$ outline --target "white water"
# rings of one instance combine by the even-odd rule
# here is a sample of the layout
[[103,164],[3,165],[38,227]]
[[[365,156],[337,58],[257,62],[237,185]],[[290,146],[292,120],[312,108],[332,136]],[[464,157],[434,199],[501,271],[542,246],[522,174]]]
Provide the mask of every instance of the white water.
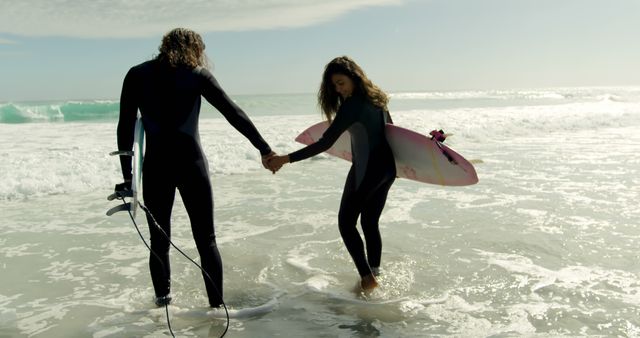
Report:
[[[201,121],[202,142],[209,160],[215,196],[216,230],[225,268],[225,300],[233,310],[229,337],[268,337],[281,335],[313,337],[532,336],[640,336],[640,262],[638,255],[640,183],[640,89],[603,88],[523,91],[502,96],[499,103],[487,93],[408,93],[395,95],[391,110],[396,124],[427,132],[436,128],[455,134],[445,142],[465,157],[483,161],[476,165],[480,183],[469,187],[443,187],[399,179],[392,188],[381,222],[384,245],[382,288],[367,301],[356,298],[351,291],[357,280],[355,269],[339,237],[336,224],[338,205],[348,163],[324,155],[285,167],[275,176],[260,167],[257,151],[222,119],[207,117]],[[168,334],[164,310],[154,308],[147,266],[147,251],[125,213],[106,218],[104,212],[115,204],[105,199],[119,179],[118,161],[106,154],[115,148],[115,121],[97,122],[0,124],[0,258],[0,336],[67,337],[162,336]],[[170,307],[171,323],[177,336],[218,336],[225,322],[207,308],[202,279],[198,270],[172,250],[174,306]],[[307,126],[319,120],[318,112],[285,112],[281,115],[254,115],[253,121],[276,151],[289,152],[300,147],[291,140]],[[197,257],[184,209],[179,198],[174,208],[173,241],[193,257]]]

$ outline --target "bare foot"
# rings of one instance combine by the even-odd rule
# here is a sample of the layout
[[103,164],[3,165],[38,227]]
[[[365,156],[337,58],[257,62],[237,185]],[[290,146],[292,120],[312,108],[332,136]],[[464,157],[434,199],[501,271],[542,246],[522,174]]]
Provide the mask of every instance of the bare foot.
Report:
[[378,283],[375,278],[373,274],[372,274],[364,276],[361,280],[360,285],[363,291],[368,292],[369,292],[378,287]]

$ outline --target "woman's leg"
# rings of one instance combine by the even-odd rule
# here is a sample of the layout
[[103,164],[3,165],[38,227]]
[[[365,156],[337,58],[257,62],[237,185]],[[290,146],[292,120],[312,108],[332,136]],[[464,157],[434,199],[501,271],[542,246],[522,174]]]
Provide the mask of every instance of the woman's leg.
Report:
[[356,189],[355,178],[355,171],[353,165],[347,177],[343,193],[338,218],[338,222],[340,233],[347,249],[353,260],[360,276],[365,276],[371,274],[371,271],[365,255],[364,245],[356,226],[362,203],[361,199]]
[[379,227],[379,220],[387,198],[388,192],[396,177],[389,177],[379,185],[377,189],[370,193],[363,206],[361,216],[361,223],[366,244],[368,263],[375,275],[380,266],[382,247],[382,242]]

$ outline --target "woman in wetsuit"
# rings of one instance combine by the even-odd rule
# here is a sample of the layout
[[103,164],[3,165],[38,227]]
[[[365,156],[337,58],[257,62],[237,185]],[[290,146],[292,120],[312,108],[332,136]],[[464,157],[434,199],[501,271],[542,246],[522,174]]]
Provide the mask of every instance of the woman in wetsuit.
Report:
[[[143,199],[149,211],[147,215],[152,252],[149,261],[150,270],[156,297],[155,301],[158,306],[170,303],[170,286],[169,241],[154,224],[162,228],[168,236],[171,229],[170,221],[176,188],[179,191],[187,211],[203,270],[213,279],[213,283],[203,274],[206,289],[210,306],[217,307],[223,304],[222,262],[216,243],[213,213],[213,196],[206,157],[201,148],[198,127],[198,121],[202,96],[223,114],[230,124],[246,137],[261,154],[266,168],[266,159],[273,154],[270,148],[245,113],[227,95],[206,66],[205,46],[200,35],[190,30],[179,28],[171,31],[164,36],[156,58],[131,68],[124,79],[120,103],[120,116],[117,130],[118,146],[119,150],[128,150],[132,148],[136,115],[140,111],[146,135],[146,149],[143,167]],[[121,167],[125,182],[131,182],[131,158],[121,157]]]
[[[362,69],[349,57],[343,56],[334,59],[326,66],[318,96],[319,105],[331,124],[322,137],[317,142],[285,156],[275,156],[268,162],[273,170],[277,170],[285,163],[291,163],[311,157],[329,149],[342,133],[348,129],[351,137],[352,157],[352,166],[347,177],[340,206],[338,221],[340,233],[361,277],[361,288],[368,291],[378,286],[375,277],[379,270],[382,246],[378,223],[387,198],[387,194],[396,177],[395,160],[385,136],[385,123],[392,123],[387,107],[388,98],[386,94],[369,80]],[[356,226],[359,215],[366,244],[366,255],[365,247]]]

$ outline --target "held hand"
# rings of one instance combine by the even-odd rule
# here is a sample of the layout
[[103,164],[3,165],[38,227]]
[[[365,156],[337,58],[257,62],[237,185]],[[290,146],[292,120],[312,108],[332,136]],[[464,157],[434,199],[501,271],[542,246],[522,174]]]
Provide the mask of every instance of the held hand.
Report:
[[284,164],[289,163],[289,159],[288,155],[280,156],[276,156],[271,157],[268,161],[268,164],[270,168],[274,173],[278,171]]
[[269,164],[269,160],[273,158],[276,154],[275,152],[271,151],[269,154],[265,155],[262,156],[262,164],[265,169],[272,171],[273,174],[275,174],[275,170],[273,170]]

